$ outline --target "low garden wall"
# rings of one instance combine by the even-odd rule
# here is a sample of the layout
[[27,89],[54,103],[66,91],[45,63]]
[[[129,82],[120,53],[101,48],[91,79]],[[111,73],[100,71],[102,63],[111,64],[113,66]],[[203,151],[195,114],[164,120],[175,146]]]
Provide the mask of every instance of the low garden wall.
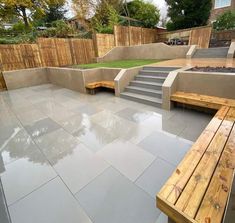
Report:
[[150,44],[146,44],[138,46],[122,47],[116,47],[114,48],[105,55],[103,57],[97,58],[98,62],[102,62],[118,60],[135,59],[168,59],[185,58],[187,53],[190,48],[190,46],[169,46],[163,43],[154,43]]

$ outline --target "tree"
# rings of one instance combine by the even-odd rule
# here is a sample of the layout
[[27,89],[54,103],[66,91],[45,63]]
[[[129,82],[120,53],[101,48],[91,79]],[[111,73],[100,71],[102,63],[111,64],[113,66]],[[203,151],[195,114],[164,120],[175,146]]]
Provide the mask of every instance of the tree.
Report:
[[63,0],[1,0],[0,7],[0,16],[5,17],[16,16],[20,19],[22,19],[26,27],[30,27],[29,26],[30,19],[33,14],[37,15],[37,17],[45,15],[45,11],[49,5],[53,5],[60,4],[65,1]]
[[168,15],[171,19],[169,23],[168,21],[167,28],[169,30],[174,30],[188,28],[206,25],[210,15],[210,13],[212,6],[212,1],[210,0],[166,0],[166,1],[168,5]]
[[[128,12],[129,16],[130,17],[137,20],[141,21],[144,27],[149,28],[151,28],[155,26],[159,22],[160,16],[160,12],[158,8],[154,5],[150,3],[146,3],[142,0],[134,0],[132,1],[127,3],[126,7]],[[125,13],[123,10],[122,14],[125,15]]]
[[213,24],[213,28],[217,30],[225,30],[234,29],[235,27],[235,11],[228,11],[224,13],[219,16],[218,17],[214,23]]

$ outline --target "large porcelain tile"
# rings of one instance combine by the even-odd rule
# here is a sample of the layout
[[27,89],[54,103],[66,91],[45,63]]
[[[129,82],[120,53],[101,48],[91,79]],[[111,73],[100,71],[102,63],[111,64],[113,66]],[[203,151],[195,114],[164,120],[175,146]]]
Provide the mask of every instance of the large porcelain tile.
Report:
[[100,107],[105,110],[108,110],[115,113],[120,111],[121,110],[125,109],[125,108],[129,106],[125,103],[123,103],[110,101],[108,102],[107,102],[103,104],[99,104],[99,108]]
[[152,115],[148,118],[146,119],[142,122],[141,123],[140,125],[147,128],[147,129],[155,131],[157,130],[161,130],[162,128],[162,115],[158,114],[154,114]]
[[84,105],[71,110],[72,112],[81,114],[92,115],[101,111],[102,109],[98,107],[91,104],[88,104],[88,103]]
[[6,143],[17,135],[22,128],[22,126],[20,125],[12,125],[8,126],[0,126],[0,145],[1,147],[5,145]]
[[169,223],[168,220],[168,216],[167,216],[163,213],[161,213],[159,217],[158,217],[156,222],[154,223]]
[[99,176],[76,195],[77,198],[88,214],[95,223],[102,223],[106,222],[111,223],[119,223],[123,222],[128,223],[154,223],[161,212],[155,207],[155,199],[151,198],[149,195],[139,188],[113,168],[108,168],[103,174]]
[[182,159],[185,155],[187,151],[191,148],[192,144],[192,142],[184,140],[166,133],[158,131],[159,132],[154,132],[143,140],[138,145],[147,151],[151,153],[157,157],[159,157],[173,164],[174,165],[178,165],[178,164]]
[[58,177],[46,184],[42,187],[31,194],[10,207],[9,209],[12,221],[12,223],[63,223],[67,222],[72,223],[91,223],[91,221],[87,215],[59,178]]
[[127,107],[129,108],[126,108],[116,113],[119,116],[126,119],[134,122],[139,123],[150,117],[151,113],[150,112],[140,111],[142,110],[137,110],[133,108]]
[[133,181],[135,181],[144,171],[153,161],[155,157],[149,153],[143,150],[137,146],[129,142],[119,141],[121,140],[117,140],[113,142],[104,147],[101,151],[97,153],[113,166],[117,169],[128,178]]
[[5,165],[11,162],[20,158],[28,158],[31,153],[36,151],[38,150],[31,138],[24,129],[20,129],[16,134],[7,140],[2,144],[0,148],[0,152],[2,156]]
[[7,204],[10,205],[27,195],[47,182],[56,176],[55,172],[40,152],[36,151],[37,152],[31,153],[31,158],[22,158],[17,160],[6,166],[6,170],[1,176],[3,186],[4,190],[6,196]]
[[10,223],[10,217],[8,213],[7,207],[5,201],[5,197],[2,186],[1,182],[1,178],[0,180],[0,222],[3,223]]
[[174,171],[176,167],[161,159],[157,158],[145,172],[140,176],[136,182],[136,184],[144,190],[154,198],[155,198],[157,193],[159,192],[161,188]]
[[71,154],[66,156],[57,163],[54,167],[63,180],[72,192],[73,193],[75,193],[82,189],[85,186],[97,176],[103,172],[109,165],[102,159],[98,156],[94,154],[89,150],[82,144],[81,144],[77,146],[77,147]]
[[86,126],[81,128],[81,129],[74,133],[74,136],[78,137],[78,139],[91,149],[93,152],[97,152],[107,144],[111,142],[116,139],[116,136],[111,132],[109,130],[102,127],[96,124],[90,123]]
[[79,140],[63,130],[64,129],[60,129],[60,130],[54,132],[47,135],[50,135],[50,137],[46,136],[48,140],[46,144],[45,141],[46,141],[44,138],[44,142],[43,144],[39,144],[39,146],[41,149],[41,150],[45,155],[50,162],[50,163],[54,165],[62,159],[67,156],[71,155],[76,148],[79,147],[80,142],[79,141]]
[[25,128],[31,135],[33,137],[38,137],[43,135],[54,131],[62,127],[59,125],[51,119],[50,118],[46,118],[33,123],[30,125],[26,125]]

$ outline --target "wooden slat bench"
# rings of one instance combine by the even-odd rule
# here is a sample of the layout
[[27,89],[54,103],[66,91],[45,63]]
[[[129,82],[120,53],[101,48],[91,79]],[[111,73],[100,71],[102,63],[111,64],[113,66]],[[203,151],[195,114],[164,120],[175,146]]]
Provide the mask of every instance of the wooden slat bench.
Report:
[[223,218],[228,200],[234,175],[235,163],[235,100],[181,92],[177,92],[170,97],[172,101],[214,109],[219,109],[217,113],[189,151],[157,195],[157,206],[171,219],[177,223],[221,223]]
[[222,106],[226,106],[235,107],[235,100],[211,96],[206,95],[202,95],[193,93],[177,92],[171,95],[171,101],[177,102],[185,104],[193,105],[203,107],[214,109],[218,109],[217,110]]
[[110,89],[114,89],[114,81],[97,81],[99,82],[94,82],[86,84],[86,88],[90,90],[91,94],[95,94],[95,89],[102,87]]

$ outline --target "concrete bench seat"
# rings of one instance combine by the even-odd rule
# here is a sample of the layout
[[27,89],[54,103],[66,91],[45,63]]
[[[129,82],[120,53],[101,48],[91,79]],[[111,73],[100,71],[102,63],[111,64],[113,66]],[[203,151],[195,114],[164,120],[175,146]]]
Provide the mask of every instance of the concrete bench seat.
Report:
[[217,97],[213,96],[203,95],[192,93],[181,92],[177,92],[171,95],[171,101],[197,106],[202,107],[214,109],[218,110],[222,106],[226,106],[235,107],[235,100],[231,99]]
[[110,89],[114,89],[115,88],[114,83],[114,81],[96,81],[98,82],[93,82],[86,84],[86,88],[90,90],[91,94],[94,94],[95,93],[95,89],[102,87]]
[[228,201],[234,175],[235,159],[235,107],[222,106],[211,121],[195,143],[178,166],[172,175],[161,189],[157,196],[157,207],[163,211],[170,219],[177,223],[221,223],[225,212]]

